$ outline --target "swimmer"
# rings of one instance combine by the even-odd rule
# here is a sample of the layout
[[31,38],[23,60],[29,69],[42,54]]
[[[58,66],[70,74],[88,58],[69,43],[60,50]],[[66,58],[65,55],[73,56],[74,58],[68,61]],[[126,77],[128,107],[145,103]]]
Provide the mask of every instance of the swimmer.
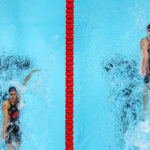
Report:
[[146,115],[147,108],[148,98],[148,91],[149,87],[150,75],[150,23],[147,27],[147,37],[144,37],[141,41],[141,48],[143,52],[143,56],[142,69],[142,73],[144,80],[145,86],[143,98],[144,104],[144,109],[143,114],[145,119]]
[[[18,92],[17,91],[16,87],[10,87],[8,91],[9,93],[9,98],[3,102],[2,107],[3,114],[4,118],[3,124],[2,139],[7,144],[8,150],[19,150],[21,142],[21,133],[19,117],[20,111],[18,107],[21,100]],[[41,71],[39,70],[33,70],[24,80],[23,85],[27,85],[26,84],[29,80],[34,72]]]

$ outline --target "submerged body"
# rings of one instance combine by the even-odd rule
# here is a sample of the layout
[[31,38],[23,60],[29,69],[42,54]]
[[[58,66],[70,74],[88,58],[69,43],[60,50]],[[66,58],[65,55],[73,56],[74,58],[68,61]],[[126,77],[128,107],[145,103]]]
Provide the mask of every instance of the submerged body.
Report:
[[5,139],[5,142],[10,150],[12,149],[13,145],[12,145],[14,141],[16,144],[16,148],[19,149],[21,142],[21,133],[20,128],[19,113],[20,115],[19,111],[19,108],[18,108],[20,100],[16,95],[16,91],[10,91],[10,99],[8,99],[4,101],[2,109],[3,109],[4,116],[3,131],[3,139]]
[[145,49],[145,53],[146,57],[145,55],[145,60],[142,61],[144,61],[143,72],[144,79],[144,83],[147,83],[145,84],[149,83],[150,77],[150,42],[148,38],[149,37],[146,37],[142,39],[142,43],[143,43],[145,47],[144,51]]
[[9,98],[7,101],[8,102],[10,107],[8,109],[8,113],[9,119],[7,124],[6,135],[6,144],[10,144],[13,140],[14,141],[18,143],[21,143],[21,138],[20,123],[19,119],[20,113],[19,113],[20,111],[18,107],[19,103],[19,102],[20,101],[16,100],[15,104],[12,104]]
[[150,79],[150,25],[148,25],[147,29],[147,33],[148,33],[147,37],[143,38],[141,41],[141,48],[143,52],[143,56],[142,69],[142,74],[144,78],[145,87],[144,92],[143,98],[144,104],[144,109],[143,114],[145,119],[147,111],[148,96],[148,92]]

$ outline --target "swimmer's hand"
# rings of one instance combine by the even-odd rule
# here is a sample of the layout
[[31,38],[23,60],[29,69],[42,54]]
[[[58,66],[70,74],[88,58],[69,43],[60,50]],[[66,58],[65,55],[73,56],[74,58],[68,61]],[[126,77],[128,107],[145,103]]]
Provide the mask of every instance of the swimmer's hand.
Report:
[[143,77],[147,74],[148,74],[147,68],[146,70],[143,66],[142,68],[142,73]]
[[37,70],[32,70],[31,73],[37,72],[42,70],[39,69]]
[[146,73],[146,72],[145,68],[142,68],[142,76],[144,77]]
[[2,136],[2,141],[4,141],[6,137],[6,135],[4,133]]

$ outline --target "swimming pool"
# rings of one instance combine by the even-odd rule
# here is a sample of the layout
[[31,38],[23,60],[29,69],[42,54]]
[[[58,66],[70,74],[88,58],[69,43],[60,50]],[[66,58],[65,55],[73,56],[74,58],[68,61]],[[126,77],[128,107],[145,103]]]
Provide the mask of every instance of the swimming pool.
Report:
[[75,149],[86,150],[140,150],[149,150],[149,118],[146,122],[142,122],[142,109],[143,104],[142,100],[143,82],[140,71],[142,60],[142,52],[140,48],[140,41],[146,34],[146,27],[149,22],[150,24],[149,7],[149,2],[145,0],[123,1],[116,1],[112,0],[106,1],[95,0],[97,1],[88,0],[86,1],[75,1],[75,37],[74,44],[75,53],[74,68],[75,74],[74,78],[75,86],[74,103],[75,101],[74,116],[74,125]]
[[[16,0],[11,2],[6,0],[0,2],[0,53],[1,67],[0,65],[1,73],[1,98],[10,85],[15,85],[21,92],[25,91],[22,96],[25,107],[22,109],[21,114],[22,140],[21,150],[59,150],[65,148],[65,127],[65,86],[65,1],[50,1],[46,0],[44,1],[40,0],[36,1],[35,0],[19,1]],[[41,71],[35,73],[25,87],[21,85],[24,79],[33,69],[41,69]],[[0,122],[2,126],[2,113],[0,110]],[[5,148],[2,142],[0,143],[1,149],[5,149]]]

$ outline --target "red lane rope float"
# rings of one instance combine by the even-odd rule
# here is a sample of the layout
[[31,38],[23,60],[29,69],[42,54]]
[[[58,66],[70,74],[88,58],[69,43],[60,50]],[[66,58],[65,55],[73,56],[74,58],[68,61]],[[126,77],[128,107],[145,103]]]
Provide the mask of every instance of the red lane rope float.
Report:
[[73,138],[74,140],[73,133],[73,70],[74,72],[73,63],[74,58],[73,56],[74,52],[73,51],[73,43],[74,35],[73,37],[74,31],[74,0],[66,0],[66,74],[65,72],[66,77],[65,82],[66,80],[65,86],[66,84],[65,94],[66,98],[65,103],[66,101],[65,108],[66,106],[65,115],[65,142],[66,150],[72,150],[74,149],[74,145]]

